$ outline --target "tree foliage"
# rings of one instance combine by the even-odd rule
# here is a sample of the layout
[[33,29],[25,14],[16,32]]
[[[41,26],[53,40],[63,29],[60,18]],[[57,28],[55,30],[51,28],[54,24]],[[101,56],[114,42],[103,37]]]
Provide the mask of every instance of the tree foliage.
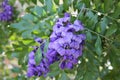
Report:
[[[31,46],[37,45],[39,45],[34,42],[34,38],[36,37],[40,37],[49,40],[49,36],[52,32],[52,28],[57,18],[62,16],[66,12],[70,13],[72,16],[72,21],[76,20],[77,19],[81,20],[85,27],[84,33],[86,34],[87,38],[85,42],[84,51],[83,49],[83,54],[79,59],[80,63],[75,66],[73,70],[60,70],[58,67],[58,63],[52,64],[50,68],[52,72],[48,73],[47,78],[41,77],[38,79],[43,80],[53,78],[57,80],[69,80],[74,77],[74,80],[119,80],[120,78],[120,27],[119,29],[120,21],[120,1],[118,0],[9,0],[10,4],[14,6],[14,13],[13,20],[8,22],[0,22],[0,78],[1,80],[5,78],[9,80],[21,80],[26,80],[26,72],[29,52],[32,50]],[[14,66],[14,64],[12,69],[6,71],[5,66],[6,66],[4,62],[6,58],[10,60],[11,60],[17,57],[19,66]],[[15,2],[19,1],[18,3],[22,6],[15,6]],[[11,73],[15,73],[17,75],[14,77],[10,76]],[[38,77],[32,77],[31,80],[38,78]],[[21,14],[25,15],[21,17]],[[47,41],[47,45],[48,43],[50,41]],[[5,54],[6,56],[3,55]]]

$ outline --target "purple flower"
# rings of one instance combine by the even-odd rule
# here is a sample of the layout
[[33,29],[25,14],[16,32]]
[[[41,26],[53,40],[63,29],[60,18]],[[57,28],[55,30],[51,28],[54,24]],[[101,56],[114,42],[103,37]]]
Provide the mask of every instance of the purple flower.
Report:
[[[33,48],[35,49],[31,51],[28,56],[29,60],[28,61],[28,65],[27,76],[30,77],[35,76],[39,76],[44,75],[44,76],[48,73],[49,69],[49,64],[47,60],[47,59],[44,58],[44,52],[43,54],[44,48],[44,43],[43,42],[44,40],[40,38],[35,38],[35,41],[41,44],[41,45],[42,46],[38,47],[38,46]],[[36,64],[35,58],[35,54],[38,49],[38,48],[40,48],[42,52],[42,56],[43,56],[39,65]]]
[[[37,76],[46,75],[49,71],[49,65],[46,59],[43,58],[40,63],[41,64],[37,65],[36,64],[34,57],[33,52],[32,55],[29,56],[28,66],[27,75],[28,77]],[[33,57],[30,56],[32,56],[33,54]],[[30,53],[30,54],[31,54],[32,53]]]
[[65,13],[64,16],[65,17],[70,17],[70,14],[69,13]]
[[60,26],[62,27],[58,27],[57,25],[53,27],[53,31],[57,34],[62,32],[65,28],[66,27]]
[[33,51],[35,50],[31,51],[28,58],[29,58],[28,63],[27,76],[30,77],[34,76],[36,72],[35,71],[36,67],[36,63],[34,59],[35,52]]
[[60,55],[57,53],[58,52],[53,49],[48,49],[48,52],[46,54],[46,58],[48,61],[49,66],[50,65],[54,63],[55,62],[60,60]]
[[35,41],[39,43],[42,43],[43,41],[43,39],[39,38],[35,38]]
[[[75,20],[73,24],[71,23],[70,22],[70,15],[67,13],[65,13],[64,17],[57,20],[57,21],[53,28],[53,31],[50,37],[49,49],[52,49],[57,52],[55,53],[59,55],[55,55],[54,58],[59,56],[60,64],[61,65],[59,65],[61,69],[65,69],[66,68],[71,69],[73,68],[73,64],[74,66],[77,62],[78,57],[82,55],[83,44],[85,39],[86,39],[86,36],[83,34],[75,34],[75,32],[78,32],[84,29],[83,25],[82,24],[79,20]],[[51,61],[53,60],[51,56],[51,59],[49,56],[49,60]]]
[[39,65],[37,66],[40,68],[38,68],[43,74],[44,75],[48,73],[49,71],[49,65],[46,59],[42,59]]
[[61,26],[65,27],[66,26],[69,24],[70,24],[70,14],[66,13],[65,13],[63,18],[59,18],[56,23],[57,26]]
[[75,31],[84,30],[84,28],[82,24],[79,20],[75,20],[74,23],[74,28],[77,30]]
[[44,52],[45,40],[44,40],[40,38],[35,38],[35,41],[39,43],[40,45],[41,43],[40,48],[40,49],[42,53],[42,57],[44,57]]
[[13,11],[12,5],[11,7],[8,3],[8,0],[4,0],[2,3],[1,8],[2,6],[2,12],[0,14],[0,21],[8,21],[12,19]]
[[[37,47],[31,52],[30,52],[29,56],[28,65],[28,74],[27,72],[28,77],[36,76],[40,76],[42,75],[46,76],[46,74],[50,71],[49,69],[50,65],[57,61],[59,62],[59,67],[62,69],[72,69],[78,62],[78,56],[79,58],[82,54],[82,53],[84,42],[86,38],[87,37],[83,34],[78,34],[80,31],[84,29],[83,25],[82,24],[79,20],[75,20],[73,24],[71,23],[70,22],[70,14],[66,13],[65,13],[64,17],[57,20],[57,21],[53,27],[53,31],[51,35],[50,36],[50,40],[46,54],[44,54],[44,40],[43,40],[40,38],[35,38],[35,41],[39,43],[40,45],[41,43],[40,47]],[[36,63],[34,59],[35,52],[36,52],[38,48],[40,48],[43,53],[42,54],[43,56],[41,61],[38,66],[37,64],[36,66]]]
[[34,67],[28,67],[27,72],[27,77],[30,77],[35,76],[35,72],[36,74],[35,69]]
[[63,69],[67,68],[68,69],[72,69],[74,64],[78,64],[76,63],[78,62],[76,58],[75,58],[71,55],[67,56],[69,55],[65,56],[67,55],[63,56],[63,58],[60,64],[59,65],[60,68]]

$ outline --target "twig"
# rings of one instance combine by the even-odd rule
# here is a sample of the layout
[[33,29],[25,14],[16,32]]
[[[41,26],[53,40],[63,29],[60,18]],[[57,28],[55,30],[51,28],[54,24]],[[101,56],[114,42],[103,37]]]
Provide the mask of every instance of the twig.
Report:
[[81,9],[79,13],[78,14],[76,19],[78,19],[79,16],[82,12],[84,8],[84,4],[83,4]]
[[113,20],[118,22],[117,19],[113,18],[114,17],[109,16],[106,14],[93,9],[88,8],[84,8],[84,9],[94,11],[92,12],[100,13],[100,14],[105,16]]
[[91,32],[104,38],[109,41],[113,41],[109,39],[105,36],[93,31],[93,30],[86,28],[85,27],[86,30]]

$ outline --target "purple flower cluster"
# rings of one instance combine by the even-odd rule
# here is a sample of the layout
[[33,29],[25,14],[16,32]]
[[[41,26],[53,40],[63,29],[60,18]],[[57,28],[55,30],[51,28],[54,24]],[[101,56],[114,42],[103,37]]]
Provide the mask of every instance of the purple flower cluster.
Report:
[[8,0],[4,0],[2,3],[2,5],[0,7],[2,7],[2,12],[0,12],[0,21],[7,21],[11,20],[13,14],[13,10],[12,5],[11,7],[8,3]]
[[[43,53],[42,52],[43,58],[40,63],[40,64],[36,66],[35,60],[34,59],[34,55],[38,48],[37,46],[29,55],[28,68],[28,75],[26,76],[30,77],[33,76],[37,76],[46,75],[49,71],[49,66],[55,62],[58,61],[60,62],[59,65],[60,68],[63,69],[72,69],[74,65],[78,63],[78,57],[82,55],[82,53],[84,42],[86,38],[87,37],[83,34],[80,34],[81,31],[85,29],[84,28],[82,24],[79,20],[75,20],[73,24],[70,21],[70,14],[66,13],[65,13],[64,17],[57,20],[57,21],[53,27],[53,31],[51,35],[50,36],[50,41],[48,46],[48,50],[45,56],[44,54],[43,45],[40,46],[42,47],[40,47]],[[42,42],[42,40],[38,38],[36,39],[35,40],[41,44]]]
[[[40,47],[34,47],[34,50],[31,51],[31,52],[29,53],[28,58],[30,59],[28,60],[28,70],[27,70],[27,75],[28,77],[32,77],[32,76],[41,76],[41,75],[44,75],[45,76],[48,72],[49,71],[49,64],[48,64],[48,61],[46,61],[46,59],[44,57],[42,57],[41,62],[39,63],[39,65],[36,65],[36,61],[35,61],[35,54],[37,50],[40,48],[42,52],[43,52],[43,48],[45,47],[43,45],[44,45],[43,40],[39,38],[37,38],[34,40],[42,45]],[[43,54],[43,53],[42,53]],[[43,56],[43,55],[42,56]]]
[[71,23],[70,22],[70,15],[67,13],[65,13],[64,17],[57,20],[57,21],[53,28],[53,31],[50,37],[49,50],[52,52],[50,52],[46,55],[49,60],[47,61],[52,61],[49,63],[52,63],[59,60],[60,62],[59,66],[60,66],[61,69],[66,69],[64,68],[71,69],[73,68],[73,65],[77,64],[78,60],[77,60],[80,55],[81,57],[82,53],[82,52],[84,41],[86,37],[84,34],[76,34],[80,32],[78,31],[82,31],[84,28],[80,21],[79,20],[75,20],[73,24]]

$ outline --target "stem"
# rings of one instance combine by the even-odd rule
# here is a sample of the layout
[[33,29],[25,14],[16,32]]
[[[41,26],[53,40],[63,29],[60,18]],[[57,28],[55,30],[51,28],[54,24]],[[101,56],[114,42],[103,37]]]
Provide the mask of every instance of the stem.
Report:
[[82,12],[84,8],[84,4],[83,3],[81,10],[78,14],[76,19],[78,19],[79,16]]
[[117,19],[116,19],[112,17],[107,15],[107,14],[100,12],[99,11],[88,8],[84,8],[84,9],[93,11],[94,12],[99,13],[109,18],[118,22]]
[[91,30],[87,28],[85,28],[86,30],[91,32],[104,38],[109,41],[113,41],[109,39],[105,36],[93,31],[94,30]]
[[55,14],[48,16],[48,17],[43,19],[41,22],[43,22],[50,19],[51,18],[55,16],[57,16],[57,14]]

